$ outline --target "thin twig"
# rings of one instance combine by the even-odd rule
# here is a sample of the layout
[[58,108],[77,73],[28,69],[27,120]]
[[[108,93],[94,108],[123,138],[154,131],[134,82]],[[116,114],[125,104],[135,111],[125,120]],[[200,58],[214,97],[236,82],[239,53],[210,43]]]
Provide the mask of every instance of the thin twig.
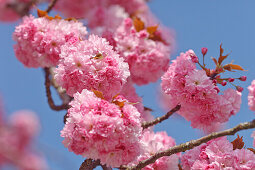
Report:
[[16,2],[15,4],[15,2],[7,4],[7,8],[11,8],[12,9],[19,15],[21,16],[19,17],[22,17],[29,14],[31,6],[32,6],[38,2],[37,0],[32,0],[28,2]]
[[46,92],[48,103],[51,109],[56,110],[54,111],[59,111],[68,109],[69,108],[68,104],[63,103],[63,104],[58,106],[54,104],[54,101],[51,95],[51,89],[50,91],[51,82],[50,78],[48,77],[50,77],[50,73],[49,68],[46,68],[44,69],[45,73],[45,82]]
[[47,14],[48,13],[52,10],[55,5],[57,1],[58,0],[52,0],[47,9],[46,10]]
[[181,106],[179,103],[178,105],[177,105],[172,109],[164,115],[161,117],[159,117],[157,118],[152,121],[148,122],[144,122],[142,125],[143,129],[145,129],[149,127],[157,124],[160,123],[165,120],[169,118],[171,115],[179,110],[180,110]]
[[249,122],[241,123],[233,128],[229,129],[219,132],[215,132],[201,138],[194,140],[172,147],[167,150],[159,152],[155,154],[148,159],[140,162],[135,166],[131,167],[122,166],[120,169],[133,170],[137,170],[141,169],[150,164],[155,162],[158,159],[164,156],[169,156],[180,152],[184,152],[187,150],[193,149],[193,148],[209,141],[216,138],[229,135],[233,135],[237,132],[242,130],[255,128],[255,118],[253,121]]

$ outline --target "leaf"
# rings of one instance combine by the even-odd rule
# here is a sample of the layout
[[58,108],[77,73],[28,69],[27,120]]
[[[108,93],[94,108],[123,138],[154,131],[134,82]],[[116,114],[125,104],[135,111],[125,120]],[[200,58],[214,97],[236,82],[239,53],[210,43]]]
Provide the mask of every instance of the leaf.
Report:
[[147,27],[147,31],[150,35],[151,36],[153,37],[155,32],[157,31],[158,25],[155,26]]
[[222,42],[220,45],[220,56],[222,56],[224,51],[224,49],[222,47]]
[[233,144],[233,150],[238,149],[242,149],[244,147],[243,136],[240,138],[238,134],[237,137],[234,141],[230,142]]
[[238,70],[245,71],[241,66],[233,64],[227,64],[232,68],[230,69]]
[[251,148],[246,148],[251,151],[255,154],[255,149]]
[[220,56],[218,60],[219,65],[221,65],[221,63],[230,55],[228,54],[224,56]]
[[111,103],[113,103],[121,108],[123,108],[125,104],[125,101],[120,101],[116,100]]
[[145,27],[144,23],[140,18],[136,17],[134,17],[133,22],[135,28],[137,32],[141,31],[141,30],[145,29]]
[[92,89],[93,93],[99,98],[104,99],[103,93],[99,91],[95,90]]
[[218,64],[217,59],[213,57],[210,58],[214,61],[214,62],[217,67]]
[[45,11],[38,9],[37,8],[37,13],[38,17],[43,17],[48,16],[48,13]]
[[99,53],[93,58],[96,59],[103,59],[105,57],[101,54]]

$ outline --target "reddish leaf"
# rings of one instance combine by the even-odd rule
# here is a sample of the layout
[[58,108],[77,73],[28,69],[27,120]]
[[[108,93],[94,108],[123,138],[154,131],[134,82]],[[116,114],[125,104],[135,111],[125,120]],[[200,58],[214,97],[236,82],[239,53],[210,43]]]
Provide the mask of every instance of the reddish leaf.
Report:
[[230,142],[233,144],[233,150],[238,149],[242,149],[244,147],[243,136],[240,138],[238,134],[237,137],[234,141]]
[[113,103],[121,108],[123,108],[125,104],[125,101],[121,101],[121,102],[117,100],[116,100],[111,103]]
[[99,53],[93,58],[96,59],[103,59],[105,57],[101,54]]
[[99,91],[95,90],[92,89],[93,93],[99,98],[104,99],[103,93]]
[[220,56],[218,60],[219,65],[221,65],[221,63],[230,55],[228,54],[224,56]]
[[136,17],[134,17],[133,22],[135,28],[137,32],[138,32],[144,29],[145,27],[144,23],[140,18]]
[[251,151],[255,154],[255,149],[251,148],[246,148]]
[[215,59],[217,58],[211,57],[217,67],[218,63],[219,62]]
[[233,64],[229,64],[229,67],[230,65],[231,69],[238,70],[245,71],[241,66]]
[[147,32],[151,35],[149,36],[154,36],[154,33],[157,31],[158,25],[155,26],[147,27]]
[[48,13],[45,11],[38,9],[37,8],[37,13],[38,17],[43,17],[48,16]]
[[222,43],[220,46],[220,56],[222,56],[224,51],[223,47],[222,49]]

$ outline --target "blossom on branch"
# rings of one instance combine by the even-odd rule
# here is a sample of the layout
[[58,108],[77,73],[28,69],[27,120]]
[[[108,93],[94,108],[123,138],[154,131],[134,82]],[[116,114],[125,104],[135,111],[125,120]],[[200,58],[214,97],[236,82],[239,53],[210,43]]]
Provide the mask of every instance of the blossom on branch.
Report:
[[208,77],[205,70],[197,70],[195,64],[192,60],[192,56],[196,56],[192,50],[190,50],[185,53],[181,53],[179,57],[175,60],[173,62],[168,69],[168,70],[162,77],[162,83],[161,85],[163,90],[169,97],[169,103],[173,107],[179,103],[182,107],[178,113],[186,119],[186,120],[191,121],[191,126],[195,128],[199,128],[204,130],[208,132],[210,129],[214,129],[214,125],[219,126],[219,123],[223,123],[228,121],[229,117],[235,114],[239,111],[241,102],[241,93],[238,92],[230,88],[224,91],[222,95],[218,94],[218,87],[210,77]]
[[58,63],[60,58],[61,48],[62,45],[71,40],[78,39],[76,40],[83,39],[87,33],[86,29],[81,22],[71,20],[69,21],[62,19],[58,18],[50,19],[46,17],[34,18],[32,15],[23,17],[23,22],[18,26],[17,26],[13,35],[13,39],[18,43],[14,45],[15,54],[18,60],[24,64],[24,66],[37,68],[38,67],[47,67],[56,66]]
[[120,96],[115,97],[111,103],[101,98],[97,97],[95,93],[89,91],[85,89],[80,93],[74,94],[74,100],[70,103],[71,107],[68,111],[68,116],[66,124],[61,132],[61,136],[65,138],[63,142],[68,149],[76,154],[81,155],[87,158],[90,158],[95,160],[100,159],[101,163],[113,167],[118,167],[129,163],[137,158],[141,151],[140,137],[142,132],[140,114],[135,107],[122,97]]
[[61,48],[61,58],[60,62],[58,66],[55,70],[55,78],[58,84],[67,90],[67,94],[72,95],[77,92],[80,92],[84,89],[92,90],[97,90],[103,93],[104,97],[109,100],[120,92],[122,88],[130,74],[128,64],[121,58],[119,56],[112,48],[106,40],[95,35],[90,35],[88,40],[82,41],[78,41],[73,44],[68,43]]

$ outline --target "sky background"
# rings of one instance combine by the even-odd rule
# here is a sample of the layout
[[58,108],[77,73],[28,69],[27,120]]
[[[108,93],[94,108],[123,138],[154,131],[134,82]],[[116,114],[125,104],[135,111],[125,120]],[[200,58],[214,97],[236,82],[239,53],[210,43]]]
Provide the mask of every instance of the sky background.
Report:
[[[247,98],[248,92],[247,88],[255,77],[255,24],[254,20],[255,16],[255,0],[249,0],[242,1],[234,0],[170,0],[151,0],[150,5],[152,11],[160,20],[165,25],[175,31],[176,39],[176,51],[172,54],[171,59],[175,59],[180,53],[192,49],[201,57],[200,49],[204,46],[208,48],[207,62],[211,62],[210,56],[219,57],[219,45],[222,43],[226,53],[231,52],[228,62],[233,61],[245,68],[248,72],[235,72],[235,78],[244,75],[248,77],[246,82],[238,82],[237,84],[245,88],[242,94],[242,104],[240,112],[235,116],[231,117],[225,128],[230,128],[241,122],[248,121],[254,118],[255,113],[248,109],[247,102]],[[60,132],[64,126],[63,121],[64,112],[56,112],[51,110],[48,106],[44,87],[44,75],[42,69],[29,69],[24,67],[16,58],[12,47],[14,43],[12,39],[12,34],[18,22],[9,24],[0,23],[0,60],[0,93],[3,99],[7,116],[16,110],[27,109],[32,110],[37,113],[41,121],[41,132],[36,141],[35,147],[42,152],[47,159],[50,169],[57,170],[63,170],[78,169],[84,158],[68,151],[61,142]],[[200,131],[190,128],[190,123],[177,116],[173,116],[168,120],[156,126],[154,131],[165,131],[176,140],[177,144],[200,137],[203,135]],[[138,87],[138,94],[143,96],[144,105],[153,109],[153,116],[162,116],[165,112],[158,107],[157,92],[160,82],[157,82],[146,86]],[[250,136],[253,130],[248,130],[237,134],[244,136],[244,140],[247,147],[252,147],[252,139]],[[228,137],[232,140],[236,137]]]

